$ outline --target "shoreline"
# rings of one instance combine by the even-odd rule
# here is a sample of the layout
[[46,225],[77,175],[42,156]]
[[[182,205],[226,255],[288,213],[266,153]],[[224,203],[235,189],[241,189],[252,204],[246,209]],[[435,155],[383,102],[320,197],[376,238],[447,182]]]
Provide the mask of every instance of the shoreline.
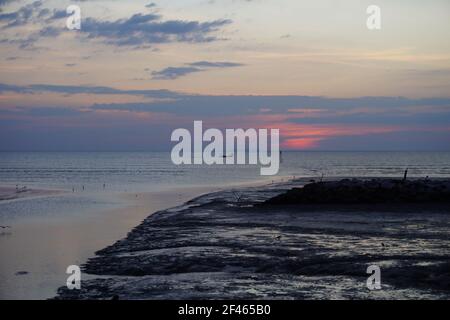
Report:
[[[39,250],[29,251],[29,255],[36,255],[37,251],[41,257],[48,258],[50,252],[50,262],[53,254],[51,243],[59,233],[58,229],[63,229],[67,239],[61,246],[68,245],[64,250],[80,252],[78,248],[73,250],[69,247],[82,247],[87,244],[88,249],[84,254],[66,255],[62,261],[58,261],[56,269],[44,270],[46,274],[41,279],[38,273],[21,268],[17,265],[7,270],[2,266],[0,277],[4,284],[0,288],[0,299],[19,299],[45,299],[55,297],[56,291],[66,279],[65,269],[67,265],[72,264],[75,257],[77,265],[88,265],[109,249],[119,243],[124,241],[143,225],[166,214],[176,216],[183,212],[190,214],[198,208],[201,212],[204,206],[209,207],[208,201],[225,198],[225,202],[215,209],[229,211],[228,205],[233,209],[236,205],[245,207],[250,198],[258,202],[269,194],[286,191],[291,187],[305,184],[313,178],[309,177],[294,180],[290,177],[280,177],[272,182],[267,180],[225,185],[219,187],[203,186],[137,193],[123,192],[111,194],[111,196],[120,200],[121,205],[114,208],[91,212],[88,216],[63,218],[67,221],[57,218],[53,221],[24,223],[19,229],[16,225],[10,230],[18,236],[26,234],[39,236],[28,237],[28,243],[38,243],[45,239],[44,252]],[[332,216],[344,214],[346,210],[341,210],[335,207],[326,206],[322,208],[315,207],[297,211],[316,213],[331,212]],[[87,283],[97,283],[94,275],[84,274]],[[81,298],[85,297],[96,298],[102,297],[81,296],[74,297],[65,292],[60,298]],[[384,211],[373,206],[372,211],[378,212],[389,211],[394,212],[391,207]],[[243,203],[236,199],[236,194],[244,194]],[[22,242],[11,246],[23,248],[27,244]],[[33,292],[29,286],[30,280],[38,290]],[[368,208],[360,207],[355,210],[366,212]],[[215,229],[220,227],[212,221],[211,228]],[[77,196],[70,193],[62,194],[70,197]],[[16,255],[28,253],[19,250]],[[0,249],[2,249],[2,237],[0,237]],[[323,180],[332,180],[337,178],[330,177]],[[250,191],[249,199],[244,196]],[[5,286],[4,278],[9,278]],[[11,288],[17,292],[8,292]],[[273,218],[276,223],[277,213]],[[281,219],[281,224],[288,222]],[[425,213],[430,208],[424,208]],[[41,290],[44,282],[45,289]],[[16,275],[24,271],[27,273]],[[235,214],[231,209],[231,214]],[[3,238],[12,238],[8,236]]]
[[[67,267],[72,264],[81,265],[94,256],[96,251],[126,236],[129,231],[138,225],[147,217],[157,211],[182,205],[193,198],[210,191],[207,187],[182,190],[138,193],[115,193],[107,196],[117,202],[112,208],[89,209],[78,213],[58,216],[53,216],[49,219],[41,216],[20,218],[21,219],[0,223],[5,229],[1,228],[0,245],[0,250],[2,257],[2,263],[0,267],[0,299],[47,299],[53,297],[56,293],[57,288],[65,283],[67,276],[65,272]],[[61,192],[54,194],[47,193],[32,197],[1,201],[0,204],[11,205],[20,205],[21,201],[39,201],[51,204],[61,200],[61,196],[72,201],[80,196],[89,198],[89,195],[74,194]]]
[[43,197],[62,194],[67,192],[63,190],[36,189],[24,187],[20,187],[0,186],[0,202],[9,201],[39,197]]
[[[0,223],[2,227],[0,237],[0,250],[3,262],[0,266],[0,299],[47,299],[55,296],[57,288],[65,283],[67,276],[65,272],[68,265],[76,264],[81,265],[94,256],[97,251],[126,236],[130,231],[156,212],[181,206],[194,199],[204,195],[232,188],[265,184],[266,181],[253,181],[216,187],[210,186],[196,186],[185,188],[181,187],[158,191],[140,192],[125,192],[99,193],[100,198],[88,191],[73,193],[66,190],[52,190],[30,189],[26,197],[0,201],[0,205],[14,206],[28,203],[43,202],[52,205],[65,199],[71,202],[92,198],[97,202],[103,203],[107,199],[115,199],[112,208],[86,209],[75,210],[75,213],[46,216],[28,216],[4,223]],[[15,187],[2,187],[6,191],[15,193]],[[65,211],[64,202],[58,211]]]
[[[450,264],[448,231],[450,216],[447,207],[444,213],[434,208],[426,208],[427,214],[411,212],[403,214],[388,211],[376,212],[328,210],[298,212],[284,207],[272,211],[254,206],[305,182],[297,180],[284,183],[238,189],[240,197],[236,199],[235,190],[224,190],[194,198],[185,206],[160,211],[148,217],[124,238],[102,249],[82,267],[90,278],[83,283],[81,291],[71,291],[63,287],[59,288],[57,299],[108,299],[117,296],[121,299],[387,299],[449,299],[450,291],[444,286],[449,280],[443,272]],[[384,290],[371,292],[365,288],[366,268],[373,263],[383,268]]]

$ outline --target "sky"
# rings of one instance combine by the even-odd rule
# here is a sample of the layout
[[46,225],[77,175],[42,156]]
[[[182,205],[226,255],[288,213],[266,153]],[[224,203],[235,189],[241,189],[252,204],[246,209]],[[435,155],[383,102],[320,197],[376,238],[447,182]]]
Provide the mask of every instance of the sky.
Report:
[[[171,150],[170,133],[177,128],[192,129],[194,120],[202,120],[205,128],[279,128],[281,136],[281,147],[285,150],[450,150],[450,5],[449,0],[314,0],[146,0],[0,0],[0,151],[132,151]],[[66,29],[67,7],[72,4],[81,7],[81,30]],[[368,5],[378,5],[381,10],[381,30],[369,30],[366,25]]]

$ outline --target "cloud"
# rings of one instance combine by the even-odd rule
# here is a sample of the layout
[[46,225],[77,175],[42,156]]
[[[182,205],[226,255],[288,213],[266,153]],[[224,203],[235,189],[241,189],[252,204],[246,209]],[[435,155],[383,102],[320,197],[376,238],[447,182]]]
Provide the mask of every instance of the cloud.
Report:
[[[46,139],[29,145],[41,149],[55,141],[53,137],[64,135],[83,149],[85,144],[92,147],[102,144],[103,139],[114,141],[119,149],[145,148],[148,136],[155,137],[150,147],[167,148],[171,128],[192,125],[193,120],[203,119],[205,126],[221,128],[237,127],[248,128],[280,128],[283,148],[297,149],[314,148],[325,150],[408,149],[431,149],[448,150],[450,114],[450,98],[411,99],[399,97],[332,98],[309,96],[237,96],[225,95],[217,96],[186,94],[164,90],[123,90],[109,87],[38,84],[24,86],[9,84],[0,84],[0,92],[13,92],[21,94],[33,94],[45,92],[68,94],[129,95],[156,98],[148,102],[96,104],[86,107],[68,107],[62,106],[48,107],[36,105],[0,108],[0,126],[1,136],[12,136],[16,140],[0,143],[0,149],[22,149],[21,144],[44,134]],[[24,128],[29,128],[29,134],[22,136]],[[124,141],[124,131],[129,133]],[[53,134],[49,136],[45,135],[50,130]]]
[[[147,47],[157,44],[180,42],[199,43],[216,41],[221,39],[214,34],[233,21],[226,19],[222,19],[204,22],[179,20],[163,20],[161,15],[153,13],[146,14],[138,13],[129,17],[110,21],[89,17],[83,19],[82,28],[78,32],[88,40],[97,40],[107,44],[122,47]],[[13,12],[5,13],[0,13],[0,28],[7,29],[33,24],[42,26],[42,30],[29,34],[24,38],[19,38],[17,33],[14,38],[1,39],[1,43],[16,44],[23,48],[31,48],[41,37],[50,37],[54,38],[61,34],[70,32],[61,26],[56,27],[52,22],[67,17],[65,10],[43,8],[43,1],[39,0],[24,6]]]
[[52,26],[48,26],[38,32],[39,36],[44,37],[55,37],[59,35],[61,31],[60,32],[60,28],[57,28]]
[[386,122],[395,114],[405,117],[411,115],[423,116],[426,114],[437,117],[441,114],[450,113],[450,98],[434,98],[412,99],[401,97],[371,97],[349,98],[331,98],[316,96],[294,96],[232,95],[209,95],[187,94],[163,89],[145,90],[124,90],[112,87],[42,84],[19,85],[0,83],[0,93],[7,92],[26,94],[32,94],[48,92],[73,95],[78,94],[138,96],[157,99],[157,101],[151,102],[96,105],[92,108],[104,110],[121,110],[141,112],[150,111],[175,113],[181,115],[202,115],[207,116],[241,114],[261,114],[276,115],[281,113],[294,119],[306,119],[312,122],[319,118],[323,119],[327,117],[332,121],[338,120],[344,123],[359,119],[381,119]]
[[24,113],[27,115],[35,117],[57,117],[76,116],[80,115],[86,112],[90,112],[89,110],[81,111],[77,109],[65,107],[18,107],[17,110],[20,113]]
[[29,50],[36,49],[34,45],[39,38],[38,39],[38,34],[34,34],[22,39],[2,39],[1,38],[0,43],[4,44],[4,43],[12,45],[16,45],[21,49],[25,49]]
[[[57,20],[65,18],[67,18],[68,14],[67,14],[66,10],[53,10],[53,11],[47,21]],[[47,13],[47,15],[50,15],[50,9]]]
[[[123,90],[109,87],[97,86],[81,86],[38,84],[23,86],[0,83],[0,92],[13,92],[21,94],[32,94],[48,92],[70,95],[82,94],[136,96],[154,99],[146,102],[95,104],[89,107],[90,110],[102,111],[142,113],[163,113],[181,117],[200,117],[209,119],[225,117],[242,116],[259,117],[269,119],[276,119],[297,125],[312,124],[316,125],[325,124],[353,125],[357,124],[376,125],[398,125],[425,126],[429,125],[442,126],[448,126],[450,122],[450,98],[439,98],[411,99],[399,97],[332,98],[308,96],[238,96],[226,95],[216,96],[189,94],[166,90]],[[173,77],[179,76],[180,71],[173,72]]]
[[185,66],[177,67],[169,67],[159,71],[153,71],[151,74],[153,79],[162,80],[172,80],[193,73],[201,72],[216,68],[229,68],[234,67],[243,66],[243,64],[230,62],[217,62],[200,61],[196,62],[190,63]]
[[153,79],[162,80],[171,80],[193,73],[203,71],[202,69],[193,67],[169,67],[159,71],[155,71],[151,73]]
[[4,84],[0,83],[0,93],[5,92],[25,93],[29,92],[29,91],[28,87],[22,86],[12,85]]
[[[51,21],[55,16],[59,16],[61,13],[56,10],[51,11],[49,8],[43,8],[43,1],[39,0],[25,5],[16,10],[16,11],[0,14],[0,29],[7,30],[19,27],[27,26],[33,24],[38,24]],[[47,24],[42,29],[30,33],[28,30],[25,36],[21,37],[20,33],[16,33],[12,38],[6,38],[0,39],[0,43],[4,43],[12,45],[16,45],[21,49],[35,49],[34,46],[39,39],[43,37],[56,37],[61,33],[61,29]]]
[[107,95],[130,95],[141,96],[160,99],[176,98],[180,96],[180,94],[172,91],[161,89],[163,90],[123,90],[109,87],[99,86],[79,86],[61,85],[41,84],[37,84],[25,86],[21,86],[5,84],[0,83],[0,93],[5,92],[25,93],[30,94],[48,92],[66,94],[84,94]]
[[0,0],[0,7],[4,6],[9,3],[14,1],[16,0]]
[[94,18],[86,18],[83,22],[81,32],[87,35],[87,39],[98,39],[108,44],[118,46],[124,46],[139,47],[157,44],[175,42],[192,42],[194,43],[215,41],[219,39],[212,34],[223,27],[231,23],[231,20],[224,19],[207,22],[191,21],[173,20],[163,21],[161,16],[153,13],[147,14],[139,14],[134,15],[129,18],[112,21],[101,21]]
[[5,23],[3,29],[21,26],[25,25],[33,21],[41,14],[42,10],[39,9],[42,7],[43,2],[40,0],[39,1],[35,1],[22,7],[15,12],[5,13],[0,14],[0,22]]
[[203,61],[200,61],[192,63],[188,64],[191,66],[206,68],[225,68],[234,67],[243,66],[243,64],[230,62],[213,62]]
[[[386,120],[395,114],[405,117],[413,113],[419,117],[425,113],[429,113],[433,110],[450,113],[450,99],[441,98],[431,99],[413,99],[394,97],[369,97],[344,99],[308,96],[249,96],[227,95],[218,96],[198,95],[187,95],[179,94],[179,96],[169,101],[161,101],[137,103],[113,104],[97,104],[92,108],[107,110],[123,110],[141,112],[166,112],[186,116],[190,115],[207,117],[237,115],[254,115],[258,114],[273,115],[282,114],[293,121],[306,121],[315,122],[326,121],[330,122],[339,121],[346,123],[354,122],[375,121],[382,114],[386,115]],[[299,108],[308,109],[306,113],[292,111]],[[417,112],[419,106],[422,106],[422,112]]]

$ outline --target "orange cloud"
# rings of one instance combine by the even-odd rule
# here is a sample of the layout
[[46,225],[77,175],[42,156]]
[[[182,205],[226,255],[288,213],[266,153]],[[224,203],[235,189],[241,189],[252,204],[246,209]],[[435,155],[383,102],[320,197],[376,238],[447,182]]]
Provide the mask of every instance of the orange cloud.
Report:
[[291,149],[295,150],[304,149],[311,149],[317,147],[319,142],[322,140],[318,138],[298,138],[296,139],[289,139],[285,140],[281,143],[281,147],[285,149]]
[[[254,128],[259,129],[264,128],[280,130],[281,146],[284,149],[300,150],[305,149],[313,149],[319,147],[321,141],[332,138],[343,136],[377,134],[393,132],[404,131],[405,127],[397,126],[356,125],[356,124],[347,125],[339,124],[300,124],[288,122],[293,119],[292,115],[280,114],[260,114],[258,115],[251,115],[233,116],[220,118],[211,118],[204,122],[205,126],[220,128]],[[411,130],[411,128],[406,129]]]
[[392,126],[380,127],[366,126],[325,125],[282,123],[275,123],[267,127],[280,129],[281,142],[281,146],[286,149],[292,149],[296,150],[301,149],[312,149],[318,147],[321,141],[323,140],[340,136],[345,136],[360,135],[385,133],[397,131],[401,131],[401,128]]

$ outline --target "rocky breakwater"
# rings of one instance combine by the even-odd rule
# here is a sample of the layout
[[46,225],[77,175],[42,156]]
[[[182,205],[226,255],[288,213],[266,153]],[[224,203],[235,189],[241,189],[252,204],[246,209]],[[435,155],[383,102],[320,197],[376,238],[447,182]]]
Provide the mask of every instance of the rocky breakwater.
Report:
[[368,180],[358,179],[344,179],[337,181],[332,181],[316,182],[308,184],[300,188],[293,188],[285,192],[266,201],[265,204],[274,205],[307,204],[420,204],[450,204],[450,180],[435,180],[423,179],[411,180],[389,179],[372,179]]

